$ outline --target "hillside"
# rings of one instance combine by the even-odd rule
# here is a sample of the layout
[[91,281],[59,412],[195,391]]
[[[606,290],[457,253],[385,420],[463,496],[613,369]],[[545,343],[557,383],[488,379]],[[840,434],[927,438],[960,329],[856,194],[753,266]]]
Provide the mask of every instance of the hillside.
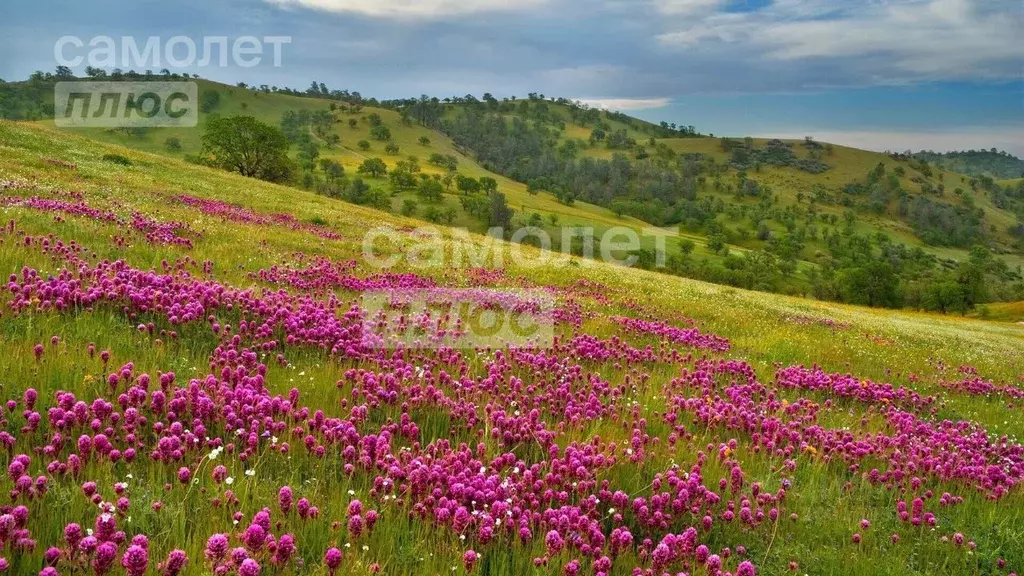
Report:
[[[548,195],[529,195],[522,184],[483,169],[471,158],[458,151],[449,138],[430,129],[402,124],[396,111],[362,105],[358,114],[337,113],[338,118],[331,130],[341,139],[339,145],[320,147],[318,156],[339,162],[349,174],[355,174],[357,168],[368,157],[381,157],[390,169],[410,155],[418,157],[422,173],[443,175],[446,169],[426,163],[431,154],[451,155],[459,160],[459,173],[474,177],[491,176],[499,182],[499,189],[508,197],[509,205],[523,213],[538,213],[548,222],[553,215],[562,226],[593,226],[599,235],[604,229],[614,226],[628,226],[639,229],[646,225],[635,219],[618,217],[609,210],[581,202],[567,207]],[[326,110],[332,102],[318,98],[299,97],[287,94],[266,93],[199,80],[201,91],[217,91],[222,94],[219,104],[213,112],[221,116],[251,115],[264,122],[277,126],[286,112]],[[181,158],[200,152],[202,128],[208,116],[202,115],[199,129],[181,128],[155,128],[132,133],[100,129],[79,129],[75,131],[94,139],[153,153]],[[481,232],[486,230],[486,225],[463,209],[456,194],[448,194],[438,207],[440,211],[454,209],[458,214],[449,224]],[[385,143],[373,139],[369,134],[368,115],[378,114],[385,125],[391,128],[391,141],[399,146],[399,154],[389,154],[384,151]],[[417,198],[413,190],[391,195],[387,179],[369,180],[371,187],[387,190],[391,209],[398,213],[404,200]],[[177,139],[182,148],[175,151],[167,150],[166,143],[169,138]],[[361,150],[357,144],[364,140],[370,143],[369,149]],[[359,121],[353,128],[347,124],[349,118]],[[431,142],[425,146],[418,141],[423,136]],[[53,125],[50,121],[42,120],[43,125]],[[697,236],[689,235],[690,240],[700,240]]]
[[[288,573],[515,574],[597,568],[618,576],[656,564],[674,572],[701,560],[735,573],[786,574],[795,569],[850,574],[1000,573],[1023,565],[1021,481],[1024,477],[1020,399],[1024,328],[967,319],[861,308],[751,292],[580,259],[538,268],[508,259],[503,268],[477,269],[455,263],[415,268],[403,256],[420,241],[412,219],[34,125],[0,121],[0,200],[7,223],[0,234],[0,272],[10,275],[0,311],[0,342],[9,359],[0,365],[0,396],[12,402],[0,428],[13,459],[8,472],[31,480],[5,483],[36,546],[7,556],[13,574],[37,573],[46,550],[87,525],[114,555],[155,565],[179,550],[188,576],[230,563],[219,547],[248,546],[245,562]],[[400,286],[426,287],[435,294],[536,289],[555,296],[555,344],[545,349],[448,347],[367,349],[349,323],[366,314],[366,293]],[[364,233],[376,225],[392,226],[402,239],[379,250],[401,257],[393,269],[375,269],[361,252]],[[57,558],[61,571],[86,569],[75,554]],[[93,493],[118,505],[105,514],[88,498]],[[116,545],[114,529],[134,544]],[[445,231],[446,254],[458,243]],[[671,551],[678,537],[690,548]]]
[[994,148],[990,150],[974,150],[939,153],[928,151],[917,152],[913,155],[946,169],[968,175],[985,176],[995,179],[1010,179],[1024,177],[1024,160],[1004,151],[999,151]]
[[[953,311],[982,300],[1015,300],[1024,297],[1024,227],[1018,223],[1024,208],[1024,186],[965,176],[901,155],[891,156],[819,142],[703,137],[690,127],[675,129],[535,95],[523,100],[428,99],[380,102],[325,89],[314,96],[227,86],[199,79],[201,91],[218,93],[218,106],[201,116],[199,129],[151,129],[143,131],[80,130],[91,138],[184,159],[199,154],[206,118],[247,114],[275,126],[292,117],[293,156],[305,167],[293,177],[296,186],[428,220],[483,232],[488,226],[485,200],[461,190],[448,178],[440,200],[424,201],[413,176],[493,179],[515,213],[511,227],[532,226],[544,229],[557,249],[565,229],[592,227],[598,236],[615,226],[679,228],[679,236],[667,240],[668,272],[734,286],[868,304],[899,305]],[[928,292],[934,287],[955,284],[975,244],[985,244],[993,256],[984,265],[986,293],[979,296],[954,287],[960,294],[950,298]],[[852,282],[880,258],[888,263],[900,285],[890,296],[860,300]],[[386,177],[362,178],[356,170],[369,158],[382,158],[390,174]],[[345,173],[335,180],[321,169],[323,161],[337,162]],[[648,266],[655,239],[644,237],[641,264]],[[369,193],[350,191],[355,178],[369,187]],[[455,159],[451,166],[429,161],[435,157]],[[378,125],[386,129],[386,139],[373,137]],[[326,127],[317,127],[310,118],[328,118]],[[500,126],[518,126],[513,133]]]

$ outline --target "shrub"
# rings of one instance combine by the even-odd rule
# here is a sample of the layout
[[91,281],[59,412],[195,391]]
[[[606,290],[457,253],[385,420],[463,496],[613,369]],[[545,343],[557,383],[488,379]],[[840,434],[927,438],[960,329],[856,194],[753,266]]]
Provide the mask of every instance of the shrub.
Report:
[[122,155],[109,153],[111,154],[104,154],[101,158],[105,161],[125,166],[131,166],[134,164],[128,158]]

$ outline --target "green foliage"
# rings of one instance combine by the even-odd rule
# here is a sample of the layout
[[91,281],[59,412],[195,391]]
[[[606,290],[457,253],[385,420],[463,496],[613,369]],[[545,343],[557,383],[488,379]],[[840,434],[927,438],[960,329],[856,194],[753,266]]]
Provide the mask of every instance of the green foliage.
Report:
[[396,164],[396,169],[404,170],[414,174],[418,173],[422,170],[419,165],[418,160],[415,156],[409,156],[408,158],[403,160],[399,160]]
[[970,175],[985,175],[1000,179],[1024,178],[1024,160],[1006,152],[992,148],[988,150],[974,150],[939,153],[928,151],[915,152],[914,157],[948,170]]
[[465,176],[460,174],[456,176],[456,185],[459,191],[465,194],[472,194],[480,191],[481,185],[479,181],[471,177]]
[[416,180],[412,173],[404,169],[394,169],[388,175],[391,188],[393,192],[399,192],[405,190],[414,188],[416,185]]
[[385,193],[375,188],[368,186],[362,179],[357,177],[351,181],[344,191],[342,197],[347,201],[357,204],[369,206],[383,210],[389,207],[390,203]]
[[172,152],[180,152],[182,149],[182,145],[180,139],[176,137],[168,137],[165,141],[164,146],[167,151]]
[[438,223],[442,220],[443,214],[441,210],[436,206],[429,206],[426,210],[424,214],[424,218],[430,222],[434,223]]
[[458,164],[458,160],[455,156],[448,154],[432,153],[428,159],[428,163],[445,169],[454,172],[457,168]]
[[[809,173],[816,174],[827,171],[831,166],[821,161],[820,157],[813,153],[807,158],[798,158],[793,151],[793,144],[775,139],[769,141],[761,148],[755,146],[753,139],[748,138],[741,141],[728,138],[720,138],[720,145],[721,149],[731,154],[730,165],[738,170],[743,170],[756,167],[759,171],[761,165],[780,166],[789,166]],[[804,146],[816,150],[821,147],[812,140],[805,140]]]
[[490,202],[489,198],[481,195],[475,196],[462,196],[458,199],[464,211],[471,215],[486,221],[489,219]]
[[505,195],[500,192],[495,192],[490,195],[489,209],[488,226],[493,228],[497,227],[502,229],[507,233],[511,227],[511,223],[514,212],[508,205]]
[[330,136],[337,136],[330,133],[334,122],[334,116],[327,110],[320,110],[312,111],[305,109],[285,111],[280,122],[281,130],[291,142],[297,142],[308,136],[314,136],[326,141]]
[[384,161],[379,158],[368,158],[362,162],[358,169],[359,173],[368,175],[375,178],[383,176],[387,173],[387,167]]
[[0,81],[0,118],[11,120],[22,120],[35,121],[54,117],[53,97],[56,78],[34,77],[25,82],[21,83],[8,83]]
[[324,174],[328,181],[338,180],[344,176],[344,168],[340,163],[335,160],[327,158],[321,158],[319,161],[319,167]]
[[216,109],[220,105],[221,99],[221,95],[219,91],[211,89],[201,91],[199,107],[200,112],[205,113],[209,113]]
[[992,271],[993,263],[990,253],[987,249],[980,245],[972,248],[969,259],[958,266],[955,270],[942,275],[928,284],[924,290],[918,306],[924,309],[946,313],[965,313],[986,300],[989,290],[985,274]]
[[629,149],[636,146],[636,141],[629,136],[628,132],[624,129],[620,129],[608,136],[605,142],[608,149]]
[[[510,122],[500,115],[465,110],[443,125],[443,130],[450,135],[458,146],[471,150],[484,167],[526,184],[530,193],[540,190],[551,191],[562,204],[572,205],[577,199],[607,207],[617,200],[633,202],[629,214],[658,225],[668,225],[677,222],[684,209],[679,205],[680,197],[691,200],[696,192],[696,178],[673,169],[658,166],[642,161],[636,165],[624,154],[614,154],[611,160],[596,159],[588,157],[578,158],[560,152],[552,131],[545,124],[532,124],[515,117]],[[612,147],[629,145],[631,138],[621,130],[610,137]]]
[[889,263],[881,261],[874,261],[861,266],[851,267],[842,269],[838,275],[839,290],[843,301],[848,303],[871,306],[896,307],[900,306],[900,281],[893,268]]
[[497,182],[495,179],[488,176],[483,176],[479,178],[479,187],[484,193],[489,194],[497,190]]
[[119,154],[111,153],[102,155],[102,159],[105,161],[124,166],[132,166],[133,164],[131,160],[124,156]]
[[400,209],[400,213],[404,216],[410,217],[416,215],[417,204],[414,200],[410,199],[405,199]]
[[307,169],[312,169],[316,160],[320,154],[320,145],[307,134],[303,134],[298,143],[298,157],[302,165]]
[[427,202],[433,203],[440,202],[442,199],[444,190],[442,184],[438,180],[432,179],[423,179],[420,183],[417,189],[418,196]]
[[917,196],[908,202],[901,203],[901,209],[914,228],[916,234],[922,238],[926,243],[944,246],[966,247],[977,241],[982,235],[981,221],[976,211],[966,207],[955,206],[934,202],[923,196]]
[[728,253],[728,249],[724,235],[718,232],[712,232],[708,237],[706,244],[708,250],[713,253]]
[[278,182],[288,180],[294,171],[287,157],[288,140],[281,131],[250,116],[212,118],[208,120],[202,139],[202,151],[212,165],[247,176]]

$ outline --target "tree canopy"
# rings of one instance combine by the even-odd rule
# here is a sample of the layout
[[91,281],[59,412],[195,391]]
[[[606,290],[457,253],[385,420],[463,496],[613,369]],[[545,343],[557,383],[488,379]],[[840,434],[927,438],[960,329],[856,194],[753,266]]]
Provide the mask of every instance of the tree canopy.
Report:
[[293,171],[292,165],[287,156],[289,142],[281,131],[250,116],[235,116],[233,117],[211,117],[206,124],[206,130],[202,137],[202,152],[213,165],[248,176],[276,182],[287,180]]

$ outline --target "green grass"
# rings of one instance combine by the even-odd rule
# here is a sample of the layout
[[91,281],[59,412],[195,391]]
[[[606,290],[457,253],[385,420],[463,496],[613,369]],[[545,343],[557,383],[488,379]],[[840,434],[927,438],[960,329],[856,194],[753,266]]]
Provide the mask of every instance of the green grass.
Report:
[[980,310],[976,311],[973,315],[987,320],[1019,323],[1024,322],[1024,301],[1018,301],[1016,302],[1009,302],[991,303],[983,305]]
[[[179,220],[201,234],[192,250],[153,245],[115,226],[73,216],[56,223],[51,215],[16,207],[0,208],[0,215],[31,235],[51,235],[88,246],[97,259],[122,259],[141,269],[184,257],[213,262],[215,279],[238,286],[255,285],[249,273],[291,260],[297,251],[338,260],[359,259],[363,232],[373,225],[408,226],[414,221],[301,191],[188,164],[178,159],[119,148],[35,126],[0,121],[0,180],[24,179],[41,187],[35,192],[13,189],[0,195],[79,191],[91,205],[126,215],[135,209],[163,220]],[[568,264],[531,268],[506,260],[508,276],[534,285],[567,287],[582,279],[602,284],[613,305],[585,304],[601,314],[640,311],[670,320],[681,315],[695,319],[701,329],[729,338],[734,345],[727,357],[747,360],[766,383],[779,365],[816,363],[825,369],[898,384],[942,397],[939,417],[976,421],[998,436],[1024,437],[1024,415],[1002,399],[947,393],[938,383],[955,377],[956,367],[967,363],[992,380],[1024,386],[1024,328],[1011,324],[925,314],[858,308],[740,290],[572,258]],[[711,534],[712,549],[743,543],[762,574],[784,574],[791,559],[800,562],[800,574],[993,574],[995,558],[1004,558],[1018,571],[1024,564],[1024,499],[1019,488],[998,503],[958,486],[934,486],[966,496],[965,504],[939,511],[940,530],[907,530],[894,516],[896,493],[869,484],[838,462],[802,461],[779,523],[751,533],[729,528]],[[214,338],[199,326],[157,346],[117,310],[105,309],[93,313],[0,315],[0,343],[7,359],[0,364],[0,397],[16,397],[27,387],[36,387],[45,400],[61,389],[86,397],[103,393],[103,366],[82,353],[88,342],[112,352],[111,366],[134,360],[137,372],[175,371],[181,379],[204,375]],[[342,476],[336,456],[318,460],[264,452],[254,464],[255,476],[246,476],[236,459],[225,460],[247,514],[275,501],[277,487],[287,483],[322,509],[320,522],[287,521],[282,530],[295,532],[306,567],[294,574],[326,574],[319,564],[324,548],[349,542],[343,530],[332,530],[329,520],[342,519],[352,491],[366,503],[370,478]],[[172,468],[155,465],[128,467],[90,464],[82,473],[108,487],[115,481],[129,481],[133,504],[130,522],[121,521],[124,530],[151,534],[154,562],[174,546],[184,548],[192,560],[187,574],[204,574],[200,558],[207,535],[233,529],[228,511],[211,508],[199,489],[164,493],[163,483],[174,482]],[[376,561],[386,574],[460,573],[464,546],[455,536],[410,520],[400,504],[381,507],[382,521],[371,536],[346,549],[345,573],[363,573]],[[266,382],[274,394],[299,386],[304,405],[341,417],[338,402],[352,391],[334,386],[352,362],[338,362],[315,350],[295,349],[285,369],[270,362]],[[84,505],[75,481],[59,480],[44,500],[31,502],[33,535],[43,548],[14,559],[15,574],[38,572],[44,547],[57,541],[66,522],[89,522],[94,510]],[[304,222],[318,221],[344,237],[327,241],[287,226],[258,226],[225,222],[167,200],[180,193],[236,203],[262,213],[285,212]],[[671,461],[688,466],[705,444],[727,441],[729,432],[711,428],[673,449],[659,448],[642,467],[620,465],[605,472],[603,478],[642,494]],[[499,541],[484,548],[479,573],[502,575],[555,573],[558,563],[537,571],[530,562],[543,548]],[[664,430],[656,415],[665,405],[658,387],[678,374],[679,367],[665,364],[647,368],[651,384],[631,394],[656,435]],[[0,274],[16,273],[25,265],[54,273],[52,260],[6,239],[0,246]],[[446,437],[469,441],[473,436],[451,431],[449,415],[428,410],[414,413],[425,440]],[[536,201],[570,219],[614,223],[618,220],[584,204],[567,208],[544,196]],[[741,452],[745,473],[775,485],[774,458]],[[595,434],[617,438],[624,433],[620,425],[602,422],[567,428],[566,438],[585,440]],[[840,401],[821,421],[834,426],[859,426],[859,405]],[[796,315],[824,317],[851,324],[844,330],[794,324],[784,319]],[[461,284],[464,270],[447,267],[415,270],[449,284]],[[938,539],[959,530],[979,542],[973,555]],[[37,364],[30,349],[55,334],[62,342]],[[615,384],[633,368],[585,365]],[[604,339],[617,333],[607,322],[587,321],[584,330]],[[861,517],[874,523],[859,546],[849,541]],[[374,423],[400,416],[395,406],[372,410]],[[397,137],[404,147],[418,135],[417,128],[402,128]],[[130,167],[101,160],[109,152],[129,158]],[[23,435],[19,449],[44,441],[39,435]],[[708,463],[709,484],[726,472]],[[203,462],[195,476],[207,478],[212,463]],[[432,149],[447,151],[445,141],[432,136]],[[511,199],[519,185],[501,180]],[[894,530],[902,535],[899,545],[888,542]],[[110,241],[118,235],[130,238],[125,246]],[[150,505],[159,499],[165,508],[157,514]],[[637,335],[638,344],[657,342]]]

